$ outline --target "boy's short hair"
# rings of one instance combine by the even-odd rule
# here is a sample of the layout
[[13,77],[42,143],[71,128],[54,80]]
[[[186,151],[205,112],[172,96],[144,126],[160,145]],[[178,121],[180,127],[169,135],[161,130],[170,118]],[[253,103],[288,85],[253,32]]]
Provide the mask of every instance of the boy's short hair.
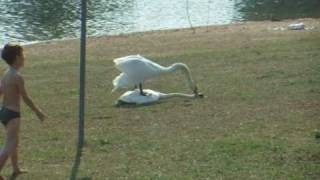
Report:
[[21,56],[23,52],[23,50],[22,46],[14,44],[7,43],[9,44],[6,44],[2,50],[1,54],[2,60],[3,58],[6,62],[6,63],[10,65],[14,63],[17,56]]

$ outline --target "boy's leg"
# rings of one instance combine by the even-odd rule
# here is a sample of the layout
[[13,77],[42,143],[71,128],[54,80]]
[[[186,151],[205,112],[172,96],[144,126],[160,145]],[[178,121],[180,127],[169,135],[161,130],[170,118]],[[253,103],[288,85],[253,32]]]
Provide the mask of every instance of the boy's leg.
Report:
[[16,149],[18,141],[18,135],[20,122],[20,118],[16,118],[9,121],[6,127],[6,135],[5,144],[1,152],[0,153],[0,171],[1,171],[7,159]]
[[17,133],[16,146],[10,156],[11,160],[12,167],[13,169],[13,174],[11,175],[16,176],[20,174],[25,173],[27,172],[25,171],[23,171],[19,168],[18,163],[18,154],[19,140],[20,124],[20,122],[17,128]]
[[[17,172],[19,171],[18,162],[18,148],[19,147],[15,147],[15,149],[12,153],[10,157],[11,157],[11,162],[13,170],[13,172]],[[18,146],[18,143],[20,142],[17,142],[17,146]],[[16,140],[18,141],[20,140]]]
[[13,170],[13,172],[11,178],[15,178],[20,175],[28,172],[24,170],[21,170],[18,165],[18,152],[19,140],[19,136],[18,134],[17,146],[13,152],[10,157],[11,157],[11,162]]

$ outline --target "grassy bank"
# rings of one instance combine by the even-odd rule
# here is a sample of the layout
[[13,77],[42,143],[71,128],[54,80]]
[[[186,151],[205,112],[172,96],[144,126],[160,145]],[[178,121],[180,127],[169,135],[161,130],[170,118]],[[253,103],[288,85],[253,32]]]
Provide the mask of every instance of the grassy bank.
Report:
[[[297,31],[274,31],[269,28],[289,25],[291,21],[277,22],[259,22],[197,29],[194,35],[191,30],[180,30],[140,33],[122,36],[90,38],[87,45],[86,142],[78,179],[184,179],[320,179],[320,142],[315,138],[314,131],[320,128],[320,25],[319,20],[303,20],[307,27],[317,27],[313,30]],[[77,108],[79,41],[65,41],[35,44],[26,48],[27,59],[26,66],[21,72],[25,75],[30,94],[47,113],[50,118],[43,124],[39,123],[27,107],[23,105],[23,117],[21,131],[21,165],[30,172],[17,179],[67,179],[74,155],[77,126]],[[205,94],[207,98],[194,100],[176,99],[169,99],[150,106],[116,108],[113,104],[121,92],[111,94],[112,80],[119,72],[114,68],[112,59],[130,54],[141,54],[163,65],[169,65],[174,62],[182,62],[189,65],[201,92]],[[146,84],[146,88],[154,89],[163,92],[189,92],[182,74],[176,73],[172,75],[166,75]],[[10,172],[9,162],[2,173],[9,176]],[[1,63],[1,71],[5,69],[5,63]],[[1,142],[5,129],[1,128]]]

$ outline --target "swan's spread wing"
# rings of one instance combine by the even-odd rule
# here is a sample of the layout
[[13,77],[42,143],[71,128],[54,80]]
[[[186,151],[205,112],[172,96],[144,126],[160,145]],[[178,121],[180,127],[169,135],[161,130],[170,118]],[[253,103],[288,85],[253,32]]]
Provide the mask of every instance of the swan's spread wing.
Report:
[[146,80],[154,77],[159,75],[160,74],[163,67],[139,55],[132,55],[128,56],[115,59],[114,60],[115,65],[117,69],[126,74],[134,81],[138,83],[142,82]]
[[131,79],[124,73],[122,73],[116,77],[113,81],[113,85],[114,87],[112,91],[116,91],[117,90],[126,88],[130,88],[134,87],[135,84],[131,81]]

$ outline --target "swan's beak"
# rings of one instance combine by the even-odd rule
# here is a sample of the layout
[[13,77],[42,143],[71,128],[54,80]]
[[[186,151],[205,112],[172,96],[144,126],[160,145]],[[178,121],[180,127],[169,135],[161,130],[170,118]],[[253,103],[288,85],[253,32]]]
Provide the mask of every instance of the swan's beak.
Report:
[[196,98],[197,97],[203,98],[205,96],[203,94],[198,92],[198,89],[196,85],[193,91],[193,92]]
[[197,86],[195,86],[193,92],[193,93],[197,95],[198,94],[198,90]]

